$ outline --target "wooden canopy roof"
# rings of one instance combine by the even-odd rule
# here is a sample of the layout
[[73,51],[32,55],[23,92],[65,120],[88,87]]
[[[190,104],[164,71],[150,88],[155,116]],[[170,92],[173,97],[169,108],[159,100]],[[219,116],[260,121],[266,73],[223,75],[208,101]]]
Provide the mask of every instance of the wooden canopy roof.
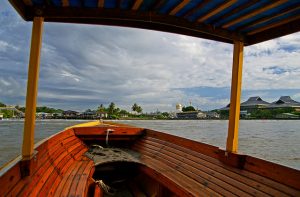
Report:
[[232,43],[234,39],[241,41],[247,46],[296,32],[300,30],[300,1],[294,0],[188,0],[9,0],[25,21],[32,21],[34,16],[43,16],[45,21],[52,22],[82,23],[91,24],[99,24],[141,28],[169,32],[209,39],[228,43]]

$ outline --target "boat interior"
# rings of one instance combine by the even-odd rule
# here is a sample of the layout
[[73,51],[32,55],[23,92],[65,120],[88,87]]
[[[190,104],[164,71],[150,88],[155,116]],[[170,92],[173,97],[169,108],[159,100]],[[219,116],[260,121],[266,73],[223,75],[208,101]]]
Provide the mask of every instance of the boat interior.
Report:
[[[6,196],[132,196],[246,196],[299,196],[299,171],[273,163],[245,155],[240,155],[232,153],[225,156],[224,151],[217,147],[151,130],[123,125],[96,123],[99,125],[74,127],[65,130],[37,144],[34,157],[30,165],[18,158],[8,166],[6,166],[7,170],[0,180],[0,193]],[[31,167],[27,171],[21,170],[23,164]],[[26,176],[27,172],[30,171],[30,176]]]
[[[25,119],[22,149],[22,155],[0,168],[0,196],[150,196],[295,196],[300,196],[300,171],[250,156],[238,154],[238,130],[239,126],[243,55],[244,46],[252,45],[300,31],[300,1],[288,0],[269,0],[263,1],[249,0],[133,0],[8,0],[16,11],[25,21],[32,21],[32,35],[28,73]],[[233,59],[228,134],[225,150],[209,145],[153,130],[111,123],[94,122],[68,128],[34,145],[35,118],[43,28],[44,22],[51,22],[105,25],[140,28],[179,34],[233,44]]]

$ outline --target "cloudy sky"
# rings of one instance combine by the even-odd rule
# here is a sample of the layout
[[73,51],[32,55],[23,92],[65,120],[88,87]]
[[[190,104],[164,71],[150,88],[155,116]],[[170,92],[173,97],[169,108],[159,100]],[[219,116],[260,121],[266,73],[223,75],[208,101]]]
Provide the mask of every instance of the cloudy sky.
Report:
[[[76,25],[52,23],[45,23],[44,29],[39,82],[38,105],[45,105],[57,108],[77,110],[81,111],[89,108],[94,109],[101,104],[107,105],[111,102],[115,102],[118,107],[129,110],[134,102],[140,104],[145,111],[149,112],[158,110],[163,111],[173,111],[177,102],[187,106],[191,101],[194,107],[204,110],[209,110],[223,107],[229,103],[230,93],[232,58],[232,45],[190,37],[160,32],[145,30],[104,26]],[[251,96],[261,96],[264,100],[271,102],[276,100],[283,95],[289,95],[295,100],[300,101],[300,33],[295,34],[245,48],[242,90],[242,101]],[[7,1],[0,1],[0,102],[13,105],[25,105],[27,71],[32,23],[23,21],[16,13]]]

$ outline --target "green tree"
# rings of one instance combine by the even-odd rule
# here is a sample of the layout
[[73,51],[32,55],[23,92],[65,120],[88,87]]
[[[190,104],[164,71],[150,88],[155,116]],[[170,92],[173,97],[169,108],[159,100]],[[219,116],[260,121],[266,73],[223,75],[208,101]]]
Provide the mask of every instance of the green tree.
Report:
[[0,107],[6,107],[6,105],[4,103],[0,102]]
[[136,110],[136,112],[141,113],[142,113],[143,110],[141,106],[138,106]]
[[97,111],[99,112],[103,112],[107,111],[107,110],[102,103],[98,108]]
[[182,110],[183,112],[192,111],[196,111],[194,107],[192,106],[186,106],[188,107],[183,107]]
[[132,111],[137,111],[138,107],[137,103],[134,103],[132,107]]
[[138,113],[142,113],[143,110],[141,106],[140,106],[136,103],[134,103],[132,107],[132,111],[134,111]]
[[113,115],[115,110],[115,106],[116,108],[115,103],[111,102],[108,108],[108,113],[109,115]]
[[122,116],[128,115],[129,113],[125,110],[122,109],[119,114]]

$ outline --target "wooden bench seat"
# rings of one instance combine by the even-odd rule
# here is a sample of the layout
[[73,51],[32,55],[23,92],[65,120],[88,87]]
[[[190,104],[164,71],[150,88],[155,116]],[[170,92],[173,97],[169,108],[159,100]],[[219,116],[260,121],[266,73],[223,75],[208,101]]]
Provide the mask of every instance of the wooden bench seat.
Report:
[[23,178],[22,179],[20,170],[21,162],[19,162],[4,175],[6,177],[1,177],[0,184],[4,183],[4,187],[1,187],[0,193],[9,196],[84,196],[87,191],[89,181],[94,171],[94,165],[93,161],[83,155],[88,149],[79,138],[75,137],[73,130],[69,129],[58,134],[41,143],[36,149],[37,153],[31,162],[32,168],[31,175]]
[[[201,144],[190,140],[182,141],[173,139],[167,134],[160,135],[149,132],[143,139],[138,141],[132,148],[142,154],[141,161],[147,166],[141,169],[154,178],[161,181],[162,184],[168,187],[175,193],[179,193],[179,196],[201,196],[205,195],[214,196],[294,196],[300,196],[299,190],[282,183],[280,183],[271,179],[257,174],[244,169],[240,169],[226,165],[218,159],[217,153],[213,153],[219,149],[213,150],[212,146],[203,151],[208,154],[200,153]],[[209,148],[213,151],[209,153]]]

